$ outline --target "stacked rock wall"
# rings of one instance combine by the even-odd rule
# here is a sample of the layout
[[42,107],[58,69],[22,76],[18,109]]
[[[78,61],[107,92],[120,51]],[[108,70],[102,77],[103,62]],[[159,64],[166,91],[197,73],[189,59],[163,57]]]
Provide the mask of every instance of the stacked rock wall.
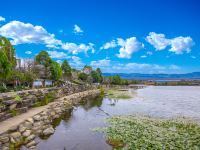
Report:
[[99,95],[101,91],[97,90],[88,90],[90,91],[86,91],[77,93],[61,98],[54,102],[50,103],[46,109],[35,115],[29,118],[28,118],[23,122],[18,125],[16,125],[11,128],[6,132],[1,134],[0,137],[0,149],[4,150],[8,150],[17,149],[20,145],[24,145],[28,148],[31,149],[36,147],[37,143],[34,139],[39,136],[49,136],[49,135],[54,133],[54,129],[52,125],[50,124],[52,123],[54,119],[59,118],[63,113],[72,109],[73,105],[77,104],[83,100],[88,97],[94,97]]
[[16,92],[0,93],[0,122],[12,117],[26,112],[29,108],[45,105],[53,101],[58,98],[75,93],[91,89],[91,87],[84,86],[70,85],[71,86],[58,87],[39,89],[29,90]]

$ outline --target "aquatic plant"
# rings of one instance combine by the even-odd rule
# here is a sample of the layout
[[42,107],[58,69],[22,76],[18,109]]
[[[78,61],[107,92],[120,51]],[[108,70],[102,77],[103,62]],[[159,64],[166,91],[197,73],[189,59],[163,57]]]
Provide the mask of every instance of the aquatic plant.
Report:
[[132,98],[132,96],[129,92],[128,90],[121,90],[115,89],[111,89],[107,91],[107,94],[108,98],[113,99],[128,99]]
[[112,117],[107,120],[110,126],[99,130],[106,133],[107,144],[108,143],[114,147],[112,148],[123,149],[158,149],[156,150],[171,149],[178,150],[182,149],[189,150],[189,149],[194,150],[200,149],[200,127],[197,123],[184,120],[175,120],[157,119],[148,117],[128,116],[122,116],[118,117]]

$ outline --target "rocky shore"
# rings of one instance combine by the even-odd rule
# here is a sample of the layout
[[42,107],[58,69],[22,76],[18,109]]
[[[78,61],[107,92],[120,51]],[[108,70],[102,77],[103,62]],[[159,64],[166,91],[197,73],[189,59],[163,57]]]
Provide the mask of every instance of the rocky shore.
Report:
[[74,93],[81,92],[83,91],[92,89],[92,87],[91,86],[81,85],[69,85],[71,86],[55,87],[39,89],[27,90],[15,92],[1,93],[0,94],[0,121],[3,121],[14,116],[27,112],[30,108],[47,105],[50,102],[54,101],[54,100]]
[[100,92],[97,88],[96,90],[90,90],[73,94],[57,99],[56,101],[48,104],[48,107],[43,110],[39,113],[31,117],[26,119],[21,123],[11,127],[7,131],[0,134],[0,149],[5,150],[10,150],[19,148],[21,145],[25,145],[27,148],[32,149],[36,147],[37,143],[34,139],[39,136],[48,136],[54,133],[54,129],[52,125],[50,124],[52,123],[54,119],[58,118],[65,112],[71,109],[75,105],[84,100],[85,98],[90,97],[94,97],[99,96]]

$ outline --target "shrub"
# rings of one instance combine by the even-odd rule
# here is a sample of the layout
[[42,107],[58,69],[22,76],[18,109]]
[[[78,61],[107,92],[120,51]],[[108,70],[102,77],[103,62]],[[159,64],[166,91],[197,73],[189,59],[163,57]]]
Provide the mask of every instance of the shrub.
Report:
[[22,102],[22,98],[18,95],[17,94],[14,100],[17,102]]

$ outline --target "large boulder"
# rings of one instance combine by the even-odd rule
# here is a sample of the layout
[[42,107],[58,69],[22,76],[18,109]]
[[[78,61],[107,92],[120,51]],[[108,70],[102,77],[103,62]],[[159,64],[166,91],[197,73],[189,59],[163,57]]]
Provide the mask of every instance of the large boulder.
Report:
[[0,142],[3,143],[7,143],[9,140],[8,134],[4,134],[0,136]]
[[31,135],[31,130],[26,130],[22,135],[25,137],[27,137]]
[[33,116],[33,119],[36,121],[40,121],[41,120],[41,116],[40,115],[37,115]]
[[53,127],[50,127],[48,128],[43,131],[43,135],[46,136],[53,134],[55,130],[54,131]]

